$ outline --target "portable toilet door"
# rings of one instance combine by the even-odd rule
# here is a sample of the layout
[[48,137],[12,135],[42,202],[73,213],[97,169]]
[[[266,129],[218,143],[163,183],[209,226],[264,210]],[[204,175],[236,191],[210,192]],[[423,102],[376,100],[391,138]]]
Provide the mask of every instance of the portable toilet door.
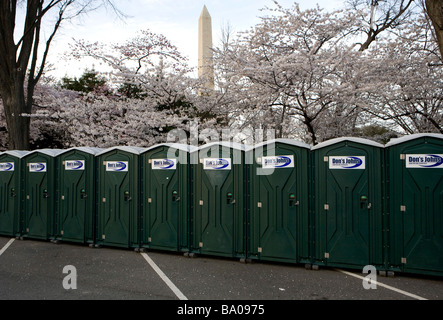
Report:
[[301,262],[306,263],[310,262],[309,253],[309,210],[310,146],[294,140],[286,139],[278,139],[256,145],[248,154],[252,153],[253,157],[250,174],[250,181],[249,185],[250,201],[249,226],[248,257],[254,259],[297,263]]
[[161,144],[152,147],[143,152],[141,156],[142,184],[141,208],[142,212],[142,247],[156,249],[183,252],[189,252],[189,213],[190,209],[189,196],[190,192],[189,188],[190,184],[190,164],[189,154],[191,147],[187,145],[179,144]]
[[387,150],[389,203],[390,240],[389,247],[389,266],[392,271],[397,271],[420,274],[443,275],[443,134],[414,134],[390,141],[386,146]]
[[96,244],[99,245],[132,248],[139,248],[139,206],[138,202],[139,184],[139,154],[145,149],[132,147],[114,147],[103,151],[97,154],[98,177],[97,186],[97,223]]
[[359,269],[369,265],[385,270],[383,256],[383,174],[384,146],[370,140],[358,138],[337,138],[312,147],[313,161],[315,217],[315,260],[314,264],[332,266],[355,268]]
[[55,229],[54,220],[56,188],[55,184],[56,164],[56,156],[63,151],[59,150],[51,149],[43,149],[30,152],[30,153],[24,157],[24,194],[25,198],[24,207],[24,225],[23,236],[28,238],[44,240],[54,239],[55,233]]
[[22,191],[21,182],[23,171],[22,173],[23,168],[21,159],[30,152],[25,151],[8,151],[0,154],[0,235],[17,237],[21,236],[22,224]]
[[194,172],[193,177],[193,212],[191,228],[192,249],[193,253],[246,259],[246,234],[245,230],[246,216],[246,189],[245,184],[246,172],[244,160],[246,147],[235,143],[220,142],[204,145],[191,153],[191,161]]
[[57,240],[73,242],[94,244],[95,214],[95,174],[96,170],[95,163],[95,155],[103,150],[96,148],[79,147],[81,148],[72,148],[64,151],[58,156],[57,167],[57,185],[56,217],[55,219]]

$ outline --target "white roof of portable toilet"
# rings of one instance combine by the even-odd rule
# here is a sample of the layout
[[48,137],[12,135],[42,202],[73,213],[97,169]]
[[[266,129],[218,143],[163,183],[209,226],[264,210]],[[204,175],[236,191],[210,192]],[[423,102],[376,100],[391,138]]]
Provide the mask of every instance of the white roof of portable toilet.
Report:
[[386,145],[386,147],[388,147],[406,142],[407,141],[415,140],[416,139],[426,137],[431,137],[439,139],[443,139],[443,134],[429,133],[422,133],[418,134],[413,134],[405,136],[398,138],[391,139]]
[[188,152],[192,152],[197,149],[197,147],[185,144],[175,143],[163,143],[161,144],[155,145],[148,148],[143,151],[144,152],[146,152],[154,149],[160,147],[168,147],[174,149],[182,150]]
[[213,147],[214,146],[223,146],[229,148],[231,148],[242,151],[247,151],[253,148],[251,146],[238,143],[234,142],[228,142],[222,141],[220,142],[216,142],[210,143],[203,145],[198,148],[193,150],[192,152],[199,151],[197,150],[202,150]]
[[107,153],[114,150],[118,150],[127,152],[139,155],[147,149],[145,148],[136,147],[122,146],[116,146],[118,147],[113,147],[105,149],[95,155],[98,156],[99,156]]
[[367,145],[382,148],[384,148],[384,145],[368,139],[351,137],[340,137],[323,142],[311,148],[311,150],[315,150],[323,148],[332,145],[345,141],[348,141]]
[[291,139],[290,139],[281,138],[277,139],[266,141],[263,142],[255,145],[254,148],[254,149],[267,145],[274,143],[282,143],[295,146],[304,148],[309,149],[311,149],[311,145],[304,143],[303,142]]
[[35,150],[30,152],[26,155],[24,156],[30,155],[36,153],[42,153],[48,155],[52,157],[55,157],[62,153],[65,150],[59,149],[38,149],[40,150]]
[[22,158],[26,156],[26,155],[30,153],[30,151],[11,150],[10,150],[9,151],[1,152],[0,155],[1,155],[5,154],[10,155],[21,159]]
[[60,154],[63,154],[72,151],[76,150],[91,154],[92,155],[96,155],[100,152],[104,150],[103,148],[87,147],[74,147],[62,151]]

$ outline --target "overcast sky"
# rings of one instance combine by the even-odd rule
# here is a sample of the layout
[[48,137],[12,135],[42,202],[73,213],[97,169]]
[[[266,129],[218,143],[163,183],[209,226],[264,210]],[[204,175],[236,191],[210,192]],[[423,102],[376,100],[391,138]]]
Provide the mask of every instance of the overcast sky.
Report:
[[[68,49],[68,43],[72,42],[72,38],[86,40],[90,42],[117,43],[123,43],[133,37],[140,30],[149,29],[153,32],[165,35],[172,43],[178,47],[181,53],[188,57],[190,66],[196,66],[198,59],[198,19],[205,4],[212,18],[214,46],[218,44],[222,27],[228,23],[234,32],[246,30],[258,23],[259,17],[265,14],[259,10],[265,7],[275,7],[273,0],[115,0],[117,7],[128,17],[122,21],[112,13],[103,9],[90,13],[79,20],[74,24],[65,24],[59,32],[51,50],[50,61],[57,69],[49,74],[59,78],[65,75],[72,77],[81,75],[85,69],[95,67],[98,71],[101,68],[99,62],[86,61],[81,64],[64,61],[61,57]],[[327,10],[340,9],[344,4],[344,0],[299,0],[298,2],[302,9],[313,8],[318,3],[320,7]],[[279,4],[287,8],[293,5],[295,1],[287,0],[278,0]]]

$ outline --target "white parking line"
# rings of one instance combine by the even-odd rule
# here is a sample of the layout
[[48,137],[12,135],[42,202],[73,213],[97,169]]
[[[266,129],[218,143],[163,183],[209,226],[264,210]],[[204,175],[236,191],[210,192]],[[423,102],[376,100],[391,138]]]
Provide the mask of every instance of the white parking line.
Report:
[[141,254],[144,258],[160,277],[168,286],[180,300],[188,300],[186,296],[181,292],[154,262],[146,253],[141,253]]
[[0,251],[0,256],[3,254],[14,241],[15,240],[14,238],[10,240]]
[[[427,299],[422,297],[405,291],[379,282],[374,280],[373,281],[375,285],[376,283],[376,285],[393,291],[410,297],[419,300],[429,300]],[[363,280],[366,278],[350,272],[349,272],[339,269],[335,269],[340,272],[351,276],[359,279]]]

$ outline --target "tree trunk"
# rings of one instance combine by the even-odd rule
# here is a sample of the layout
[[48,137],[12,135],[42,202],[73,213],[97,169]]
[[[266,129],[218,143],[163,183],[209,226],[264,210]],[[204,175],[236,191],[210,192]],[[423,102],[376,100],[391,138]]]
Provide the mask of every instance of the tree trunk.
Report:
[[3,105],[6,118],[9,140],[9,150],[29,150],[30,146],[29,142],[30,130],[30,111],[27,109],[24,97],[24,87],[19,85],[12,85],[9,92],[2,92]]
[[425,0],[426,8],[427,13],[432,22],[435,32],[442,59],[443,61],[443,0]]
[[[31,0],[26,2],[26,17],[24,27],[24,33],[17,45],[14,40],[15,32],[16,8],[17,4],[16,0],[3,1],[0,6],[0,92],[3,102],[9,138],[9,149],[22,150],[29,150],[30,117],[32,102],[32,96],[28,97],[28,102],[25,93],[25,76],[28,69],[29,61],[34,48],[35,53],[39,42],[34,43],[36,31],[40,26],[40,22],[39,15],[41,12],[43,1],[39,0]],[[34,73],[28,76],[33,79]],[[34,89],[30,86],[31,94]]]

